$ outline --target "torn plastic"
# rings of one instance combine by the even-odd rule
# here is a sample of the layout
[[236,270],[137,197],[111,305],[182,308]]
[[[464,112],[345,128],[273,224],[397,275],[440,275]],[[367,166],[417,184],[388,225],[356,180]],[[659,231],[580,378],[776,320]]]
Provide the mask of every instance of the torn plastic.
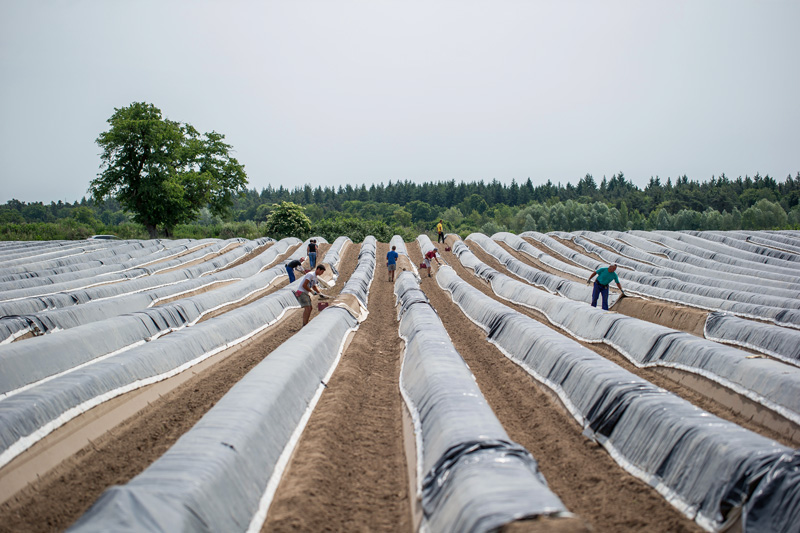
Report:
[[491,531],[517,519],[545,515],[565,516],[568,512],[562,502],[549,489],[532,455],[520,445],[512,442],[482,395],[471,373],[452,344],[441,322],[419,287],[419,282],[410,272],[400,273],[395,284],[395,292],[399,302],[400,335],[406,343],[400,381],[401,392],[414,422],[417,445],[417,478],[424,518],[422,529],[434,532]]
[[[108,489],[68,531],[145,531],[150,532],[195,531],[259,531],[283,472],[302,431],[341,355],[347,336],[359,326],[346,310],[330,307],[312,320],[304,328],[275,350],[241,380],[188,432],[159,459],[127,484]],[[366,253],[358,263],[371,261],[374,271],[374,257]]]
[[[602,444],[617,462],[632,474],[649,483],[673,505],[708,531],[721,531],[742,512],[746,522],[749,511],[762,505],[769,508],[775,522],[788,530],[800,521],[800,506],[782,504],[799,500],[800,485],[790,484],[787,467],[800,453],[710,414],[630,373],[574,341],[484,295],[459,278],[452,269],[443,266],[437,275],[437,283],[451,293],[453,299],[467,316],[486,331],[489,340],[514,361],[557,394],[567,408],[585,429],[585,434]],[[760,491],[762,480],[784,479],[770,491]]]

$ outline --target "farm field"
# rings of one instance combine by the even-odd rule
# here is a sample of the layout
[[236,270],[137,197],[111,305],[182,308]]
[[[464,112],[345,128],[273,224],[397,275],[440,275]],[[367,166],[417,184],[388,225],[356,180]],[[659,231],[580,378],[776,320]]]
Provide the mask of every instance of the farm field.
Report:
[[[0,242],[0,531],[107,530],[308,531],[487,531],[502,527],[520,531],[793,531],[800,515],[800,232],[606,232],[448,235],[438,246],[423,234],[413,242],[318,238],[324,300],[314,299],[310,323],[301,329],[301,309],[284,265],[294,259],[307,261],[307,243],[299,239]],[[613,263],[625,296],[611,283],[608,312],[590,306],[594,288],[587,281],[594,270]],[[393,245],[399,253],[396,281],[387,280],[386,256]],[[429,272],[419,267],[435,245],[440,251]]]

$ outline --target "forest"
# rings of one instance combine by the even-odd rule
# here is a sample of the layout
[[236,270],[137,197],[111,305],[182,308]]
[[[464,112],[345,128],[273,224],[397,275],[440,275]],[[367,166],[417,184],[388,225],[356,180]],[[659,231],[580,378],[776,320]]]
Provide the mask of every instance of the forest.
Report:
[[[601,230],[723,230],[800,229],[800,172],[781,181],[759,174],[731,179],[723,174],[701,183],[684,176],[664,181],[655,176],[642,190],[620,173],[599,181],[587,174],[576,183],[534,185],[529,178],[523,183],[441,181],[420,183],[401,181],[357,186],[276,188],[269,186],[258,192],[254,187],[234,199],[233,207],[224,219],[213,215],[205,208],[193,223],[176,225],[173,238],[255,238],[265,234],[265,222],[277,203],[288,202],[299,205],[311,222],[310,233],[331,240],[345,234],[358,243],[369,233],[385,243],[396,233],[411,241],[420,233],[433,234],[436,222],[443,219],[446,232],[465,236],[476,231],[491,234],[496,232]],[[82,239],[95,234],[112,234],[122,238],[147,238],[149,232],[114,200],[98,202],[85,198],[75,202],[24,202],[14,199],[0,206],[0,240]]]

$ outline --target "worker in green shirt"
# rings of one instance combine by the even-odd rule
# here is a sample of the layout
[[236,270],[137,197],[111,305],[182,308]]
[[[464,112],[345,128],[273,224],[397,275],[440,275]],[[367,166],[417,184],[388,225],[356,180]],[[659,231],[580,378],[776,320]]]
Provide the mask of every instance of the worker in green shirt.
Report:
[[597,278],[594,283],[591,306],[596,307],[598,296],[602,295],[602,310],[608,310],[608,302],[609,286],[612,281],[616,282],[617,286],[624,297],[625,294],[620,284],[618,276],[615,272],[617,268],[617,264],[613,264],[608,267],[603,267],[598,269],[590,275],[587,282],[590,283],[596,274]]

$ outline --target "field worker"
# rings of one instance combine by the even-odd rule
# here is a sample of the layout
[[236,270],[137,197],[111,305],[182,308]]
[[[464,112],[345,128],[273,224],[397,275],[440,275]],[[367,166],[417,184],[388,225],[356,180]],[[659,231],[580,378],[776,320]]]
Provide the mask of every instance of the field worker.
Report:
[[313,270],[316,264],[317,246],[315,239],[311,239],[307,247],[307,252],[309,259],[310,266]]
[[445,243],[445,239],[443,229],[443,221],[441,218],[439,222],[437,225],[438,238],[437,242]]
[[306,260],[303,258],[299,260],[293,260],[285,265],[289,279],[290,284],[295,281],[295,271],[304,276],[305,272],[302,268],[302,262]]
[[617,268],[617,264],[613,264],[608,267],[602,267],[593,272],[588,279],[586,283],[590,283],[593,277],[597,274],[597,278],[594,283],[591,306],[596,307],[598,296],[602,294],[602,310],[608,310],[608,302],[609,286],[612,281],[616,282],[617,286],[624,297],[625,295],[620,284],[618,276],[615,272]]
[[387,254],[387,263],[389,282],[393,282],[397,264],[398,254],[395,250],[396,250],[396,246],[392,246],[390,251]]
[[323,265],[318,265],[315,270],[304,275],[301,281],[300,288],[294,293],[303,310],[303,320],[302,325],[305,326],[309,321],[312,310],[312,305],[310,295],[312,291],[323,298],[327,297],[319,291],[316,286],[317,282],[317,276],[322,274],[327,268]]
[[431,260],[436,260],[437,264],[441,265],[438,259],[437,254],[438,248],[434,248],[425,254],[424,259],[424,264],[428,271],[428,277],[431,277]]

